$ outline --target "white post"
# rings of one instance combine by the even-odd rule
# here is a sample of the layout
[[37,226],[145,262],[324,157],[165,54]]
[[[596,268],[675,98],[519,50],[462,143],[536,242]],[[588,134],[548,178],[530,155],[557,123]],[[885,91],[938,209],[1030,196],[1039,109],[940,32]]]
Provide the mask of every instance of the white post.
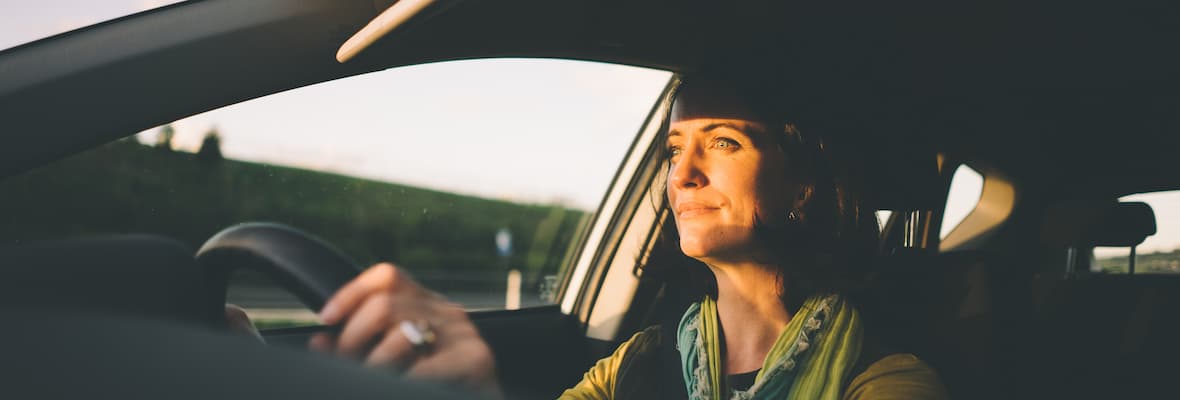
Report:
[[522,276],[520,271],[516,269],[513,269],[509,271],[507,278],[507,290],[506,295],[505,308],[509,310],[516,310],[520,308],[521,290]]

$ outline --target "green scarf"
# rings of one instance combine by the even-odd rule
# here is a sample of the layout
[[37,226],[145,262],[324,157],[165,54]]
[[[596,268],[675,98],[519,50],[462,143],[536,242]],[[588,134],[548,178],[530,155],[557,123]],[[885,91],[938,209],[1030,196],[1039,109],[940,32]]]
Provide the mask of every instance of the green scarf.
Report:
[[707,297],[699,303],[693,304],[683,316],[678,327],[677,346],[681,356],[684,380],[691,400],[742,399],[839,399],[860,352],[863,329],[858,312],[837,295],[809,298],[792,318],[767,355],[753,385],[746,391],[731,390],[726,382],[722,364],[720,327],[715,300]]

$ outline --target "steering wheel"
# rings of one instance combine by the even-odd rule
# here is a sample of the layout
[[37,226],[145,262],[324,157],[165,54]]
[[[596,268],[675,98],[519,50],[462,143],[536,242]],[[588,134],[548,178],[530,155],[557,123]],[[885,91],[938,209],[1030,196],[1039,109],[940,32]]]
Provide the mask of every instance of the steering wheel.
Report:
[[196,254],[196,260],[208,279],[209,297],[209,310],[220,317],[225,303],[229,280],[235,271],[242,268],[251,269],[265,273],[296,296],[301,302],[317,313],[337,290],[360,273],[361,269],[335,247],[320,239],[291,227],[274,223],[244,223],[224,229],[206,241]]

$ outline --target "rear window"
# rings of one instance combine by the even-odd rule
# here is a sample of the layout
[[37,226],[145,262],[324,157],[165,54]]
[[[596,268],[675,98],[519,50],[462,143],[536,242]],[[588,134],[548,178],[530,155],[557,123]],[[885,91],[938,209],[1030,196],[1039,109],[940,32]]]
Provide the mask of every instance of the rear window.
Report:
[[[1135,274],[1145,273],[1165,274],[1180,273],[1180,223],[1180,190],[1134,194],[1122,197],[1118,201],[1129,202],[1133,201],[1147,203],[1153,210],[1156,218],[1157,234],[1148,237],[1136,249]],[[1130,248],[1099,247],[1094,249],[1094,260],[1091,266],[1091,271],[1109,273],[1128,273]]]

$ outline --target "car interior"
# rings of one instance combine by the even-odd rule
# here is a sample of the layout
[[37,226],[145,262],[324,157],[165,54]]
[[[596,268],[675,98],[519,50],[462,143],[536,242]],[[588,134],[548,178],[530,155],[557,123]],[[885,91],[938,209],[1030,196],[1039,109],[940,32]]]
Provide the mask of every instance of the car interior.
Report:
[[[1180,56],[1169,50],[1179,37],[1180,6],[1147,2],[984,2],[965,4],[927,1],[834,3],[619,1],[438,1],[345,63],[334,58],[341,43],[391,5],[393,0],[191,0],[136,14],[0,51],[0,140],[0,183],[88,149],[194,114],[316,83],[397,67],[455,60],[513,57],[585,60],[671,71],[675,76],[652,107],[558,290],[555,304],[511,310],[474,311],[470,314],[496,355],[503,389],[513,398],[555,398],[597,360],[639,330],[658,322],[680,301],[665,281],[639,267],[659,256],[653,251],[670,219],[651,205],[659,201],[656,133],[663,127],[676,81],[729,48],[768,42],[792,62],[780,75],[794,90],[784,94],[798,110],[801,126],[825,130],[864,183],[867,202],[891,214],[882,222],[880,255],[869,288],[880,334],[900,350],[918,355],[936,370],[953,398],[1050,398],[1166,395],[1179,353],[1180,274],[1136,273],[1135,247],[1171,224],[1147,203],[1119,199],[1128,195],[1180,189],[1175,149],[1180,149]],[[269,347],[225,332],[221,322],[228,272],[245,267],[267,272],[313,310],[362,267],[311,232],[269,224],[229,226],[199,249],[151,232],[37,240],[0,245],[0,309],[7,322],[0,332],[6,390],[42,398],[75,398],[90,392],[110,397],[458,398],[468,395],[446,387],[398,379],[298,349],[319,326],[264,331]],[[965,165],[982,177],[977,205],[945,236],[940,232],[956,170]],[[1126,274],[1099,273],[1091,266],[1094,249],[1113,247],[1131,251]],[[16,211],[0,196],[0,210]]]

